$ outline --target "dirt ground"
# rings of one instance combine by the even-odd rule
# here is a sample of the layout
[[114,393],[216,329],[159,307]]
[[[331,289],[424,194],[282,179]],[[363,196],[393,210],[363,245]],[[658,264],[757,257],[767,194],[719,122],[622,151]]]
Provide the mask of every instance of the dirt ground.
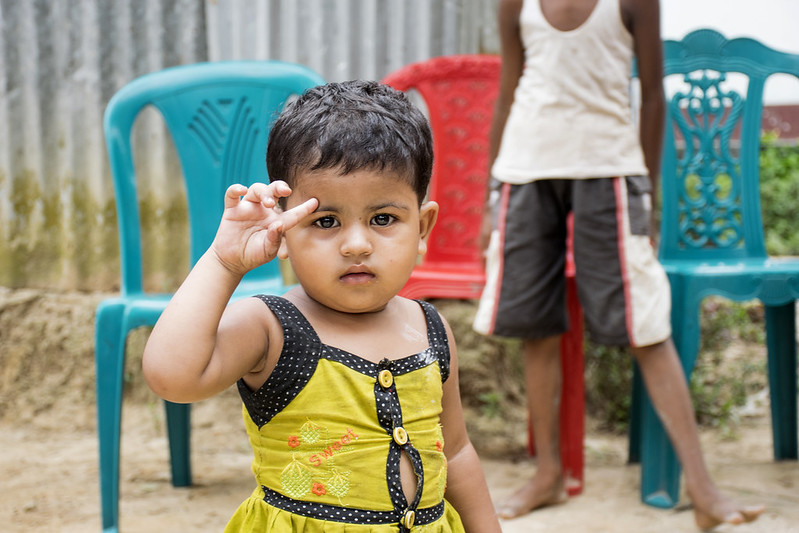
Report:
[[[11,291],[0,288],[0,517],[0,531],[12,533],[37,531],[87,532],[100,530],[92,339],[94,306],[107,294],[51,294],[33,290]],[[237,506],[252,491],[251,455],[240,417],[240,405],[234,390],[194,405],[192,443],[193,488],[176,489],[170,485],[167,448],[161,403],[141,385],[135,356],[144,336],[133,336],[129,346],[128,390],[123,415],[120,502],[122,532],[219,532]],[[641,504],[638,495],[640,467],[626,464],[627,437],[600,432],[587,420],[585,490],[567,503],[502,523],[506,533],[545,531],[578,532],[697,532],[685,496],[675,510],[659,510]],[[772,462],[770,419],[766,407],[752,407],[739,426],[736,439],[724,438],[718,430],[703,430],[702,437],[710,470],[720,487],[741,501],[767,504],[768,510],[758,522],[736,528],[722,527],[717,531],[764,532],[799,532],[799,462]],[[498,425],[470,423],[473,439],[482,457],[494,501],[504,499],[535,468],[534,461],[523,456],[524,414],[502,417]]]

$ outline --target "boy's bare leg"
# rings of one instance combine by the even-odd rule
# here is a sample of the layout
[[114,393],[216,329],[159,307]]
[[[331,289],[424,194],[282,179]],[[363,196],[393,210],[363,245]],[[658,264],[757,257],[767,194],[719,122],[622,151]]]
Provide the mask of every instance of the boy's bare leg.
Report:
[[708,473],[701,449],[696,421],[685,376],[673,343],[670,339],[665,342],[650,346],[631,349],[640,367],[648,393],[674,447],[685,474],[686,488],[693,505],[696,523],[702,529],[709,529],[723,523],[736,524],[753,521],[766,509],[762,506],[742,506],[720,492]]
[[562,472],[562,468],[559,450],[559,420],[561,389],[560,335],[541,339],[523,341],[522,350],[525,367],[525,381],[528,410],[534,434],[537,462],[537,468],[534,476],[502,504],[497,507],[498,515],[503,518],[513,518],[527,513],[537,508],[562,502],[567,499]]

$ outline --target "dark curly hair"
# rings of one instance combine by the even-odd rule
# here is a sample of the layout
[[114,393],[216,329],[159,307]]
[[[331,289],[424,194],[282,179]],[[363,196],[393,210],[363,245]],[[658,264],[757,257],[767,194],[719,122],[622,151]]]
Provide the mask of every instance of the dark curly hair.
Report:
[[300,173],[326,169],[339,169],[341,175],[364,169],[395,172],[404,177],[413,188],[421,205],[426,194],[432,171],[433,154],[431,130],[426,117],[402,92],[377,82],[357,80],[339,83],[331,83],[311,88],[285,107],[271,129],[267,148],[266,163],[270,180],[285,180],[291,187]]

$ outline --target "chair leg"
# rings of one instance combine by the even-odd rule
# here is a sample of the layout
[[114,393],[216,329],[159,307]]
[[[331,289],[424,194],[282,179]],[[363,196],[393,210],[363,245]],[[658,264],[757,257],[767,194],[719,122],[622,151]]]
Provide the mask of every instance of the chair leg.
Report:
[[122,319],[125,307],[123,302],[117,300],[103,301],[97,309],[95,331],[96,395],[99,449],[99,468],[102,523],[103,531],[116,531],[118,526],[120,430],[121,424],[122,393],[125,350],[125,335],[122,331]]
[[[647,393],[642,395],[641,418],[641,498],[644,503],[659,508],[672,508],[677,504],[679,497],[681,467],[669,437],[658,416]],[[680,279],[671,279],[672,291],[672,337],[687,379],[689,379],[697,356],[699,344],[699,312],[700,302],[693,300],[679,284]]]
[[775,460],[797,459],[797,354],[795,301],[779,306],[765,306],[766,331],[767,341],[768,361],[774,456]]
[[641,409],[641,425],[642,431],[640,444],[641,474],[641,498],[644,503],[659,508],[672,508],[677,504],[679,497],[679,490],[681,467],[668,436],[659,419],[647,394],[643,394],[643,399]]
[[191,486],[192,480],[190,458],[190,404],[181,404],[165,401],[166,416],[171,463],[172,483],[174,487],[182,487]]
[[584,482],[584,452],[585,416],[584,357],[584,342],[582,310],[578,299],[575,279],[570,276],[567,280],[567,293],[570,325],[570,329],[561,339],[561,352],[563,384],[560,418],[561,443],[560,448],[568,494],[572,496],[582,493]]
[[631,397],[628,427],[628,463],[633,464],[641,463],[641,440],[642,412],[644,397],[646,393],[645,388],[640,370],[636,361],[633,359],[633,372],[631,388]]

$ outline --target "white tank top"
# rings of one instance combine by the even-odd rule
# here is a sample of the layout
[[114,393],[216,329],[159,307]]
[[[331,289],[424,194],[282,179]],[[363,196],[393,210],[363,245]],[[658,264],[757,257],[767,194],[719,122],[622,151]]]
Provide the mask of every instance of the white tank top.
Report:
[[647,174],[631,104],[630,82],[633,53],[633,38],[622,22],[619,0],[599,0],[587,20],[575,30],[561,31],[553,27],[544,17],[538,0],[525,0],[520,15],[521,36],[525,51],[525,65],[505,127],[498,156],[492,168],[493,176],[502,181],[518,184],[546,178],[570,178],[577,179]]

